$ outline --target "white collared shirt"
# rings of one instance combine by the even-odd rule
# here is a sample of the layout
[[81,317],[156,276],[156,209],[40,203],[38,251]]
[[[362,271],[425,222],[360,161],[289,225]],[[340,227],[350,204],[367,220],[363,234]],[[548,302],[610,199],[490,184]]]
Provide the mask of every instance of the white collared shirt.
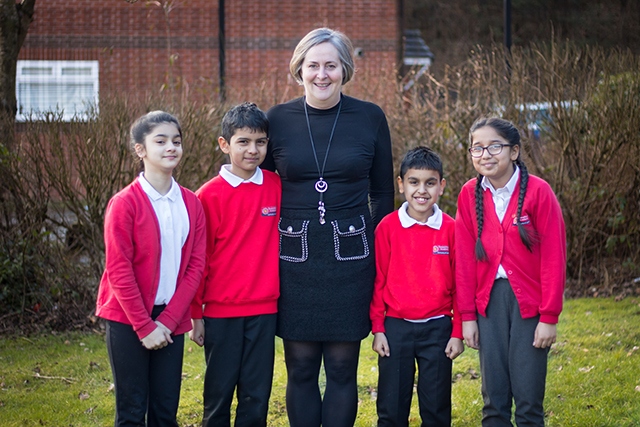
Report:
[[253,175],[249,179],[245,180],[232,173],[230,170],[231,164],[226,164],[221,167],[219,175],[233,187],[237,187],[243,183],[247,183],[251,182],[258,185],[262,185],[263,181],[263,174],[260,168],[257,167]]
[[408,214],[408,202],[405,201],[401,206],[398,211],[399,218],[403,228],[408,228],[415,224],[423,226],[428,226],[434,229],[439,230],[442,224],[442,212],[439,207],[435,203],[433,206],[433,214],[428,218],[426,222],[420,222],[413,218]]
[[[492,194],[492,198],[495,206],[495,212],[499,219],[500,223],[502,223],[511,198],[515,190],[516,185],[520,176],[520,168],[516,165],[513,175],[504,187],[496,190],[486,176],[482,179],[481,185],[484,191],[488,189]],[[500,264],[496,275],[496,279],[507,278],[507,274],[502,265]]]
[[[414,225],[425,226],[438,230],[442,227],[442,212],[436,203],[433,206],[433,214],[428,218],[426,222],[421,222],[411,217],[408,213],[408,208],[409,204],[405,201],[398,210],[398,214],[400,222],[403,228],[408,228]],[[403,319],[412,323],[423,323],[444,317],[443,315],[436,316],[424,319]]]
[[181,251],[189,233],[190,225],[187,211],[180,188],[172,177],[171,188],[166,195],[161,195],[144,177],[144,171],[139,175],[139,181],[143,189],[149,198],[157,218],[160,230],[161,251],[160,278],[154,304],[159,305],[168,304],[175,292],[181,261]]

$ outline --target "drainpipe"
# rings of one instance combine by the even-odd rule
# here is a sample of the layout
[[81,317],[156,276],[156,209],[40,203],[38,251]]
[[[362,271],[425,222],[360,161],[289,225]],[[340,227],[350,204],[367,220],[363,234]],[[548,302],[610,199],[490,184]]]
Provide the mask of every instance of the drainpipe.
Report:
[[399,64],[397,72],[402,72],[404,52],[403,50],[404,42],[404,8],[404,0],[397,0],[397,18],[398,32],[397,37],[398,41],[396,57],[397,64]]
[[511,30],[511,0],[504,0],[504,44],[507,52],[510,52],[511,47],[512,43]]
[[511,52],[512,39],[511,34],[511,0],[504,0],[504,37],[505,57],[507,76],[510,83],[511,76],[511,66],[509,61]]
[[225,37],[225,0],[218,0],[218,5],[219,11],[218,15],[219,21],[219,31],[218,35],[219,53],[219,92],[220,101],[223,102],[226,100],[225,73],[225,56],[226,52]]

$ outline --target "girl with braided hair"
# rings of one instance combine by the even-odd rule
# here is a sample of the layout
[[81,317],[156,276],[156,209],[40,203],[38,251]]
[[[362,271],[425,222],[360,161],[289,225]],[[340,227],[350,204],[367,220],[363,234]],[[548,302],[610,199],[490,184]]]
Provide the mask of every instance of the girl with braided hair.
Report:
[[566,265],[566,242],[564,221],[559,203],[547,182],[529,173],[521,157],[521,144],[519,132],[511,122],[498,118],[479,118],[472,126],[469,133],[471,159],[478,176],[465,184],[459,194],[456,221],[456,278],[458,307],[463,324],[463,337],[467,346],[479,350],[484,404],[482,422],[483,427],[511,426],[511,404],[515,402],[515,419],[518,426],[545,426],[543,405],[549,347],[556,341],[556,326],[562,308]]

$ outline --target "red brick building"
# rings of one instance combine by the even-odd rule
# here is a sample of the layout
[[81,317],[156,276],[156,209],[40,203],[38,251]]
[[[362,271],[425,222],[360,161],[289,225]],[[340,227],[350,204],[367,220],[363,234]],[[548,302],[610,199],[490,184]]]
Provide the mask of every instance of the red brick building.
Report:
[[[91,81],[90,73],[98,73],[93,79],[100,93],[112,90],[134,94],[157,89],[166,83],[188,87],[192,94],[200,87],[217,92],[222,88],[227,92],[260,85],[265,86],[275,94],[283,93],[285,86],[293,84],[288,76],[288,64],[295,45],[311,29],[325,25],[342,31],[351,38],[358,53],[357,67],[368,72],[395,67],[401,60],[401,18],[402,0],[330,0],[323,2],[300,0],[164,0],[152,2],[144,0],[37,0],[34,19],[19,57],[23,61],[53,61],[42,64],[55,64],[59,61],[82,61],[74,64],[97,64],[93,71],[76,68],[67,73],[67,87],[73,82]],[[24,67],[17,72],[19,103],[35,96],[34,91],[43,87],[34,83],[34,76],[45,74],[36,68]],[[30,93],[20,95],[20,87],[29,89]],[[23,62],[32,66],[40,62]],[[91,90],[87,82],[83,90]],[[65,76],[64,68],[59,74]]]

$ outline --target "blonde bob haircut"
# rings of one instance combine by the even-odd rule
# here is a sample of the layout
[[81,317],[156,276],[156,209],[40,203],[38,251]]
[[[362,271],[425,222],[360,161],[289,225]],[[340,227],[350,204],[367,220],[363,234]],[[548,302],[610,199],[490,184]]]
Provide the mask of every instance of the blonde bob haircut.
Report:
[[322,43],[329,42],[337,49],[342,67],[343,74],[342,81],[343,85],[350,81],[353,76],[355,68],[353,57],[353,46],[351,41],[346,35],[339,31],[326,28],[318,28],[308,33],[298,44],[295,49],[290,62],[290,73],[299,84],[302,84],[301,69],[305,58],[310,49]]

